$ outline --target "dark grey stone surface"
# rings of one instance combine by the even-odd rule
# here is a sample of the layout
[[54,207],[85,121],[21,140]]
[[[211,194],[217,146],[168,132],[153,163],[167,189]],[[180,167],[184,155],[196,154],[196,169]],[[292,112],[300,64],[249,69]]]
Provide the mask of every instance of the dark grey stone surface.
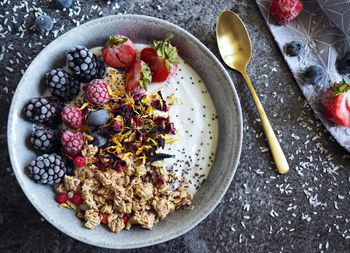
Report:
[[[165,19],[184,28],[193,34],[218,56],[214,32],[216,16],[224,9],[231,9],[239,14],[246,23],[253,42],[254,54],[249,70],[250,75],[267,113],[289,160],[291,169],[289,174],[282,176],[275,172],[267,147],[253,102],[241,76],[235,72],[228,70],[235,84],[241,101],[244,120],[244,135],[242,155],[235,177],[228,191],[220,204],[209,217],[190,232],[174,240],[147,248],[132,250],[131,252],[309,252],[350,252],[349,206],[350,178],[348,153],[339,146],[325,130],[308,106],[280,54],[254,2],[241,0],[221,1],[178,0],[168,1],[127,1],[123,0],[117,1],[119,8],[115,9],[104,1],[80,0],[81,12],[77,13],[79,8],[75,7],[76,12],[72,17],[79,21],[84,14],[90,19],[110,14],[125,13],[143,14]],[[6,121],[12,95],[21,77],[21,73],[43,47],[55,38],[52,32],[49,36],[40,36],[31,30],[24,32],[23,39],[17,34],[25,19],[25,27],[30,28],[34,22],[34,12],[40,12],[40,8],[55,19],[54,30],[65,24],[64,31],[76,26],[68,12],[56,11],[53,3],[46,1],[13,1],[0,0],[0,96],[0,107],[1,123],[0,146],[2,153],[0,160],[0,252],[119,252],[90,246],[67,237],[43,220],[24,195],[12,173],[7,151],[6,134]],[[26,16],[25,4],[30,9],[34,7]],[[5,67],[14,68],[12,72]]]

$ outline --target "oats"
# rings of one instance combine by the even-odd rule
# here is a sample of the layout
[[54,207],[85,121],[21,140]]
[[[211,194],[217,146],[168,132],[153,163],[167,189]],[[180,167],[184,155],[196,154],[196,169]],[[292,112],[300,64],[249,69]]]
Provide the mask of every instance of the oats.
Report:
[[80,180],[77,178],[72,176],[68,176],[66,175],[64,179],[64,183],[65,187],[67,190],[68,191],[72,191],[76,192],[78,191],[79,183],[80,185]]
[[114,214],[110,214],[108,218],[108,226],[112,232],[118,233],[119,232],[125,228],[125,226],[123,218],[118,215]]
[[91,229],[96,227],[97,226],[101,223],[101,220],[99,212],[93,209],[91,209],[86,211],[84,217],[86,221],[85,224],[86,227]]
[[132,223],[141,225],[142,227],[147,229],[151,229],[157,221],[155,216],[156,215],[152,213],[147,211],[142,211],[138,212],[134,212],[136,213],[131,217]]

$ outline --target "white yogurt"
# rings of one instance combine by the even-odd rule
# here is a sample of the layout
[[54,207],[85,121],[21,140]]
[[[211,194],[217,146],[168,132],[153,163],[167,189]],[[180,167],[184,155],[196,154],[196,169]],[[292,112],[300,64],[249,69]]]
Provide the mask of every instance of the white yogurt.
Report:
[[[170,145],[166,145],[162,152],[174,155],[175,158],[164,159],[166,167],[171,169],[179,176],[183,177],[188,183],[188,190],[193,196],[207,176],[214,160],[217,145],[218,133],[218,121],[216,115],[216,111],[209,93],[206,88],[205,84],[191,66],[180,59],[178,69],[174,76],[162,83],[153,83],[148,86],[147,91],[148,94],[160,88],[164,99],[167,100],[168,96],[173,95],[181,100],[181,104],[171,106],[169,111],[170,119],[174,124],[180,140]],[[90,49],[95,55],[100,55],[100,47]],[[136,44],[137,51],[140,51],[149,45]]]

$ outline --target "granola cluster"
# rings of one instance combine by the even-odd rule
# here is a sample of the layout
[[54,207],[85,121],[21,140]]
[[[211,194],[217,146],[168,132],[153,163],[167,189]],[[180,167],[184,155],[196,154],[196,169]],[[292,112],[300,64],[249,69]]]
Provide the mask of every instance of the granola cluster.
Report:
[[[190,203],[191,197],[187,192],[185,186],[173,172],[167,170],[163,167],[161,162],[157,162],[147,165],[137,165],[130,159],[126,159],[126,163],[125,170],[120,172],[110,168],[103,170],[98,169],[94,164],[88,162],[86,166],[76,169],[74,176],[65,176],[64,182],[55,186],[57,193],[81,194],[83,202],[78,206],[68,200],[62,207],[76,209],[78,217],[85,221],[86,228],[94,228],[102,223],[107,225],[111,231],[117,233],[124,229],[130,229],[133,224],[138,224],[144,228],[151,229],[158,221],[163,219],[170,213],[181,207]],[[87,161],[91,161],[98,149],[91,145],[86,145],[83,153]]]

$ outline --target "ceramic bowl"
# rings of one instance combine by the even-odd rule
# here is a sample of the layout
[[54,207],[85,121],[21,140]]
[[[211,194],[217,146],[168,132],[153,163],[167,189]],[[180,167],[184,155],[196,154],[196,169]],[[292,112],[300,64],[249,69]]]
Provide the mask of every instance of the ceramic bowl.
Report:
[[[8,147],[13,169],[19,183],[27,197],[44,218],[62,232],[80,241],[97,246],[117,249],[142,247],[159,243],[172,239],[187,232],[208,216],[220,201],[228,188],[234,175],[240,157],[242,137],[242,120],[240,104],[233,84],[229,76],[219,61],[200,41],[180,27],[165,21],[151,17],[135,15],[118,15],[105,17],[88,22],[62,35],[47,46],[33,61],[24,74],[13,97],[8,120]],[[75,211],[59,208],[54,200],[54,192],[52,187],[34,183],[27,175],[27,166],[30,160],[35,159],[35,154],[26,144],[26,140],[32,131],[33,125],[24,119],[21,112],[24,106],[30,99],[43,93],[44,89],[44,74],[53,68],[63,65],[66,52],[71,48],[81,44],[90,48],[103,45],[108,35],[117,34],[125,34],[136,43],[147,43],[155,39],[162,39],[166,34],[173,33],[172,43],[178,47],[181,57],[191,65],[203,79],[210,93],[217,111],[220,130],[216,158],[208,177],[193,198],[194,210],[184,208],[171,214],[165,220],[161,221],[151,230],[147,230],[136,228],[116,234],[110,232],[102,226],[92,230],[84,228],[83,223],[75,217]]]

